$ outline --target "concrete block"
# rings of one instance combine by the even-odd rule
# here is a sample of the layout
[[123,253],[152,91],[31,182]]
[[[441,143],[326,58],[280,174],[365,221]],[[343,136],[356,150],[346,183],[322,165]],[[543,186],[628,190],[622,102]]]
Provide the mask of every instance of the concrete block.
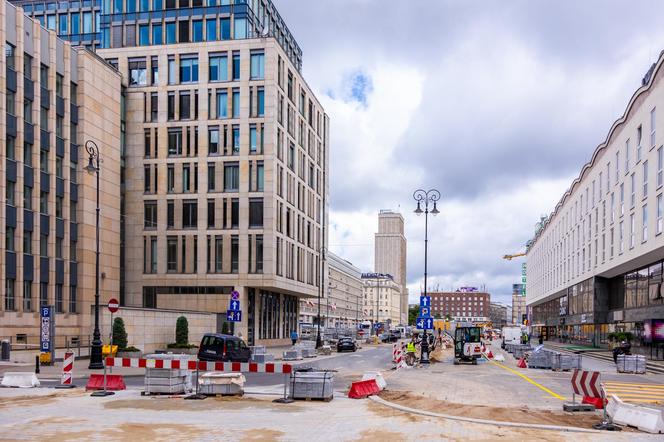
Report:
[[649,433],[658,434],[664,433],[664,421],[663,410],[644,406],[624,403],[615,395],[611,395],[607,408],[607,412],[615,424],[630,426]]
[[40,382],[34,373],[30,372],[5,372],[1,384],[4,387],[12,387],[29,388],[36,387],[40,386]]

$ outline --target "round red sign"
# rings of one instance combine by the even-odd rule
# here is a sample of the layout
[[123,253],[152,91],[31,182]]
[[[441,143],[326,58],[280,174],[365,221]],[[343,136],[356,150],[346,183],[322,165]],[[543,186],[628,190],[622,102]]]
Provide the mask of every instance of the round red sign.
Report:
[[111,313],[114,313],[118,311],[119,307],[119,302],[117,301],[118,300],[113,298],[109,300],[108,304],[108,308]]

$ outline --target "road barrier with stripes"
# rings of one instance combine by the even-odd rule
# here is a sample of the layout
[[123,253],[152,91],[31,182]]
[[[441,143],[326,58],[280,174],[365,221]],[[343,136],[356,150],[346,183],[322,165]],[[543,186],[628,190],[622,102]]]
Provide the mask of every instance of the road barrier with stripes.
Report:
[[172,369],[193,370],[225,372],[242,373],[247,372],[251,373],[284,374],[289,374],[293,372],[293,366],[290,364],[278,363],[256,363],[250,362],[246,363],[234,362],[216,362],[193,360],[181,360],[175,359],[169,360],[134,358],[114,358],[108,357],[106,360],[106,366],[111,367],[142,368]]
[[66,386],[72,386],[72,374],[74,363],[74,353],[71,351],[67,351],[64,356],[63,363],[62,373],[61,378],[61,385]]

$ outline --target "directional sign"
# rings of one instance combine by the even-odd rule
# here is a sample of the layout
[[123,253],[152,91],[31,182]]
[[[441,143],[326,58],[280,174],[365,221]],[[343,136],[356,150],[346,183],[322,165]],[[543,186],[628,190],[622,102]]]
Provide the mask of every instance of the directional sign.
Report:
[[420,296],[420,307],[430,307],[431,303],[431,297],[427,296]]
[[421,307],[420,310],[420,316],[423,317],[429,317],[430,315],[430,311],[429,307]]
[[108,309],[111,313],[115,313],[118,311],[119,307],[119,303],[117,299],[113,298],[109,300],[107,305]]
[[421,317],[421,316],[417,318],[416,324],[418,329],[425,330],[429,330],[433,329],[433,318],[429,317]]
[[242,311],[237,311],[227,310],[227,321],[232,322],[241,322],[242,315]]
[[240,301],[236,300],[231,300],[229,304],[229,310],[232,311],[239,311],[241,310],[240,305]]
[[234,300],[238,300],[240,299],[240,295],[238,291],[233,290],[231,293],[231,299]]
[[50,352],[51,348],[51,329],[52,307],[48,306],[45,306],[40,309],[41,324],[40,329],[40,347],[42,352]]

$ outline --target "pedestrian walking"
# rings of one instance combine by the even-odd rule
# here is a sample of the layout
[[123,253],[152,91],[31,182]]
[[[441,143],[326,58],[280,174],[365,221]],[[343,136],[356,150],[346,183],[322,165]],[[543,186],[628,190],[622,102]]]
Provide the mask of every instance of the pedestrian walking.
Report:
[[292,340],[292,345],[294,345],[296,344],[298,339],[298,335],[297,331],[293,330],[292,330],[290,334],[291,342]]

